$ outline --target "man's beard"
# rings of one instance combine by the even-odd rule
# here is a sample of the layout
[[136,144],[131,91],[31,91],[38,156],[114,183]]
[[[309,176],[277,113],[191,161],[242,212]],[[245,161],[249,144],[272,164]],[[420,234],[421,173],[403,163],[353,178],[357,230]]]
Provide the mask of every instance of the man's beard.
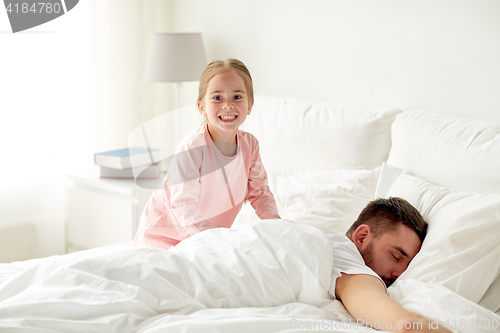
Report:
[[364,260],[365,264],[369,267],[373,269],[372,267],[373,261],[373,245],[371,242],[365,249],[364,251],[360,251],[361,254]]
[[[370,243],[365,249],[364,251],[360,251],[366,266],[370,267],[371,269],[375,271],[373,265],[373,243]],[[395,279],[381,276],[376,272],[375,273],[380,276],[386,285],[388,287],[394,283]]]

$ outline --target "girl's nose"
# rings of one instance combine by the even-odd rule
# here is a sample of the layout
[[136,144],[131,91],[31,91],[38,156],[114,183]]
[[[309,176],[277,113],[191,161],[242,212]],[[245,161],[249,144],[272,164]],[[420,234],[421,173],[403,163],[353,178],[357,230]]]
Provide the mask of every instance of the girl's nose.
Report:
[[223,107],[223,109],[232,109],[233,107],[231,102],[224,102]]

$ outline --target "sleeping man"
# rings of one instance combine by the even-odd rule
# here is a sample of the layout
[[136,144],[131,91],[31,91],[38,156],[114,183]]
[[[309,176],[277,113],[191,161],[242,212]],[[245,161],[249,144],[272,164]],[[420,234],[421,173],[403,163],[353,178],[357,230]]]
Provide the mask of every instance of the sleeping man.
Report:
[[419,251],[427,229],[427,225],[420,214],[413,206],[403,199],[398,198],[372,200],[364,209],[345,235],[327,235],[332,245],[333,259],[332,281],[329,290],[329,294],[341,301],[352,316],[361,322],[368,323],[385,331],[398,332],[451,332],[445,328],[432,326],[428,319],[415,313],[406,310],[389,297],[386,292],[386,287],[392,284],[406,269],[411,261]]

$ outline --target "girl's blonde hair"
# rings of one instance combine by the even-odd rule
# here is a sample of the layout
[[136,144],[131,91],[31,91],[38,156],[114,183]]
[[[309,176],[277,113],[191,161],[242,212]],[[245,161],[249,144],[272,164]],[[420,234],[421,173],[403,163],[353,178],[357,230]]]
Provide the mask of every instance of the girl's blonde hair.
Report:
[[253,85],[252,78],[249,71],[244,63],[239,60],[231,58],[224,60],[217,60],[209,63],[201,75],[200,79],[198,101],[201,101],[204,97],[207,91],[209,81],[216,75],[232,69],[243,79],[245,86],[247,90],[247,94],[250,105],[253,105],[254,99]]

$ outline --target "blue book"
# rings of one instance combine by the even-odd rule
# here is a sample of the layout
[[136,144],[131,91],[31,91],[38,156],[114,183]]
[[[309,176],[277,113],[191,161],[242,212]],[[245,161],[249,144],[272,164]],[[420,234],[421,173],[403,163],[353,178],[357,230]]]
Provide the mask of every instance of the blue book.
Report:
[[157,163],[154,159],[158,157],[159,149],[155,149],[144,147],[132,147],[128,148],[97,153],[94,156],[94,161],[96,165],[103,167],[121,170],[129,169],[135,166],[151,165]]
[[137,178],[137,180],[148,179],[157,179],[162,173],[160,164],[154,164],[147,167],[141,171],[142,167],[135,171],[136,172],[135,176],[134,173],[133,168],[126,169],[122,170],[109,168],[100,166],[100,178],[121,179],[133,179]]

